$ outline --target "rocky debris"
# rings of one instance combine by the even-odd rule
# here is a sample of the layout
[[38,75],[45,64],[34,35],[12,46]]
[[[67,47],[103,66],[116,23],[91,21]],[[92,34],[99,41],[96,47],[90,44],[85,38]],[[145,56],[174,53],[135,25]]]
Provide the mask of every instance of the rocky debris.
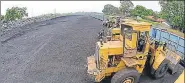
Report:
[[35,17],[28,18],[24,18],[20,20],[10,21],[5,22],[4,20],[0,22],[1,26],[1,31],[5,29],[9,29],[17,27],[21,27],[25,25],[33,23],[38,22],[49,20],[53,18],[61,16],[60,14],[55,14],[57,15],[51,14],[45,14],[47,15],[42,15]]
[[[61,17],[63,15],[59,14],[54,15],[56,14],[45,14],[47,15],[36,16],[38,17],[24,18],[20,20],[10,21],[5,22],[7,21],[1,21],[0,24],[0,39],[1,43],[3,43],[7,41],[15,36],[24,34],[27,30],[31,30],[31,27],[30,26],[34,24],[37,24],[41,22],[51,20],[55,18]],[[6,35],[6,37],[3,36]]]

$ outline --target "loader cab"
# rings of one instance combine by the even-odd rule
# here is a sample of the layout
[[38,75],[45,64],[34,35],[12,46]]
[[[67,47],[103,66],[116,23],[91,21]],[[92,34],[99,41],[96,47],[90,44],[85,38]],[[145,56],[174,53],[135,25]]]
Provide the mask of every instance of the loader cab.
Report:
[[112,41],[102,42],[104,41],[97,42],[96,49],[96,57],[97,67],[101,69],[101,68],[105,68],[108,70],[106,71],[110,71],[114,72],[118,70],[116,69],[119,65],[119,63],[123,57],[134,57],[142,59],[148,53],[149,49],[149,33],[151,25],[143,22],[139,23],[140,22],[129,22],[127,23],[122,23],[120,29],[120,36],[121,40],[117,41]]
[[126,49],[124,50],[129,49],[134,50],[141,53],[147,53],[149,48],[149,33],[151,25],[147,23],[143,22],[126,22],[122,24],[121,25],[121,38],[123,42],[123,47]]

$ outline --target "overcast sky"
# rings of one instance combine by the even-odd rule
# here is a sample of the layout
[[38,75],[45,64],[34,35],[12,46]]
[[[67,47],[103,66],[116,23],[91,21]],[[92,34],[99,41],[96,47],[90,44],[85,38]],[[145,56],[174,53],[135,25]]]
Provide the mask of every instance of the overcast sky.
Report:
[[[14,6],[23,7],[27,7],[28,12],[29,16],[30,17],[39,15],[44,14],[50,13],[54,13],[55,8],[56,10],[57,13],[79,12],[77,11],[92,12],[102,12],[102,10],[105,4],[111,4],[117,7],[119,7],[120,3],[119,1],[1,1],[1,14],[4,15],[6,11],[7,8],[10,8]],[[155,11],[160,11],[160,7],[158,3],[158,1],[132,1],[134,5],[134,6],[139,5],[141,5],[149,9],[151,9]]]

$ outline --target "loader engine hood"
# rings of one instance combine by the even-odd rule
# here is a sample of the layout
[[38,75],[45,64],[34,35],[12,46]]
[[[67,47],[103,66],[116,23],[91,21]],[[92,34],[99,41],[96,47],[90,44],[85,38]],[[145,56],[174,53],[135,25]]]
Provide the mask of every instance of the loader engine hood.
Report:
[[100,42],[97,42],[97,44],[99,47],[99,54],[100,56],[105,55],[118,55],[123,53],[123,42],[121,41],[107,41],[105,44],[104,42],[102,46]]

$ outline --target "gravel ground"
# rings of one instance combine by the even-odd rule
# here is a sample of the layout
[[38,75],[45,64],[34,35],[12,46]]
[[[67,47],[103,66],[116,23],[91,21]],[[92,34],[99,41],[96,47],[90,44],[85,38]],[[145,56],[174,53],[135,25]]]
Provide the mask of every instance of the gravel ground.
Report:
[[[19,33],[25,32],[20,35],[4,36],[5,40],[7,38],[5,42],[1,43],[0,50],[0,83],[94,83],[88,76],[86,72],[86,57],[91,55],[94,53],[95,43],[97,40],[97,35],[101,28],[101,21],[94,19],[90,17],[80,16],[69,16],[67,17],[61,17],[32,25],[29,25],[30,29],[27,31],[23,30]],[[142,76],[141,83],[171,83],[167,81],[165,81],[175,77],[170,75],[163,79],[157,80],[153,80],[146,76]],[[175,80],[170,80],[173,81]]]

